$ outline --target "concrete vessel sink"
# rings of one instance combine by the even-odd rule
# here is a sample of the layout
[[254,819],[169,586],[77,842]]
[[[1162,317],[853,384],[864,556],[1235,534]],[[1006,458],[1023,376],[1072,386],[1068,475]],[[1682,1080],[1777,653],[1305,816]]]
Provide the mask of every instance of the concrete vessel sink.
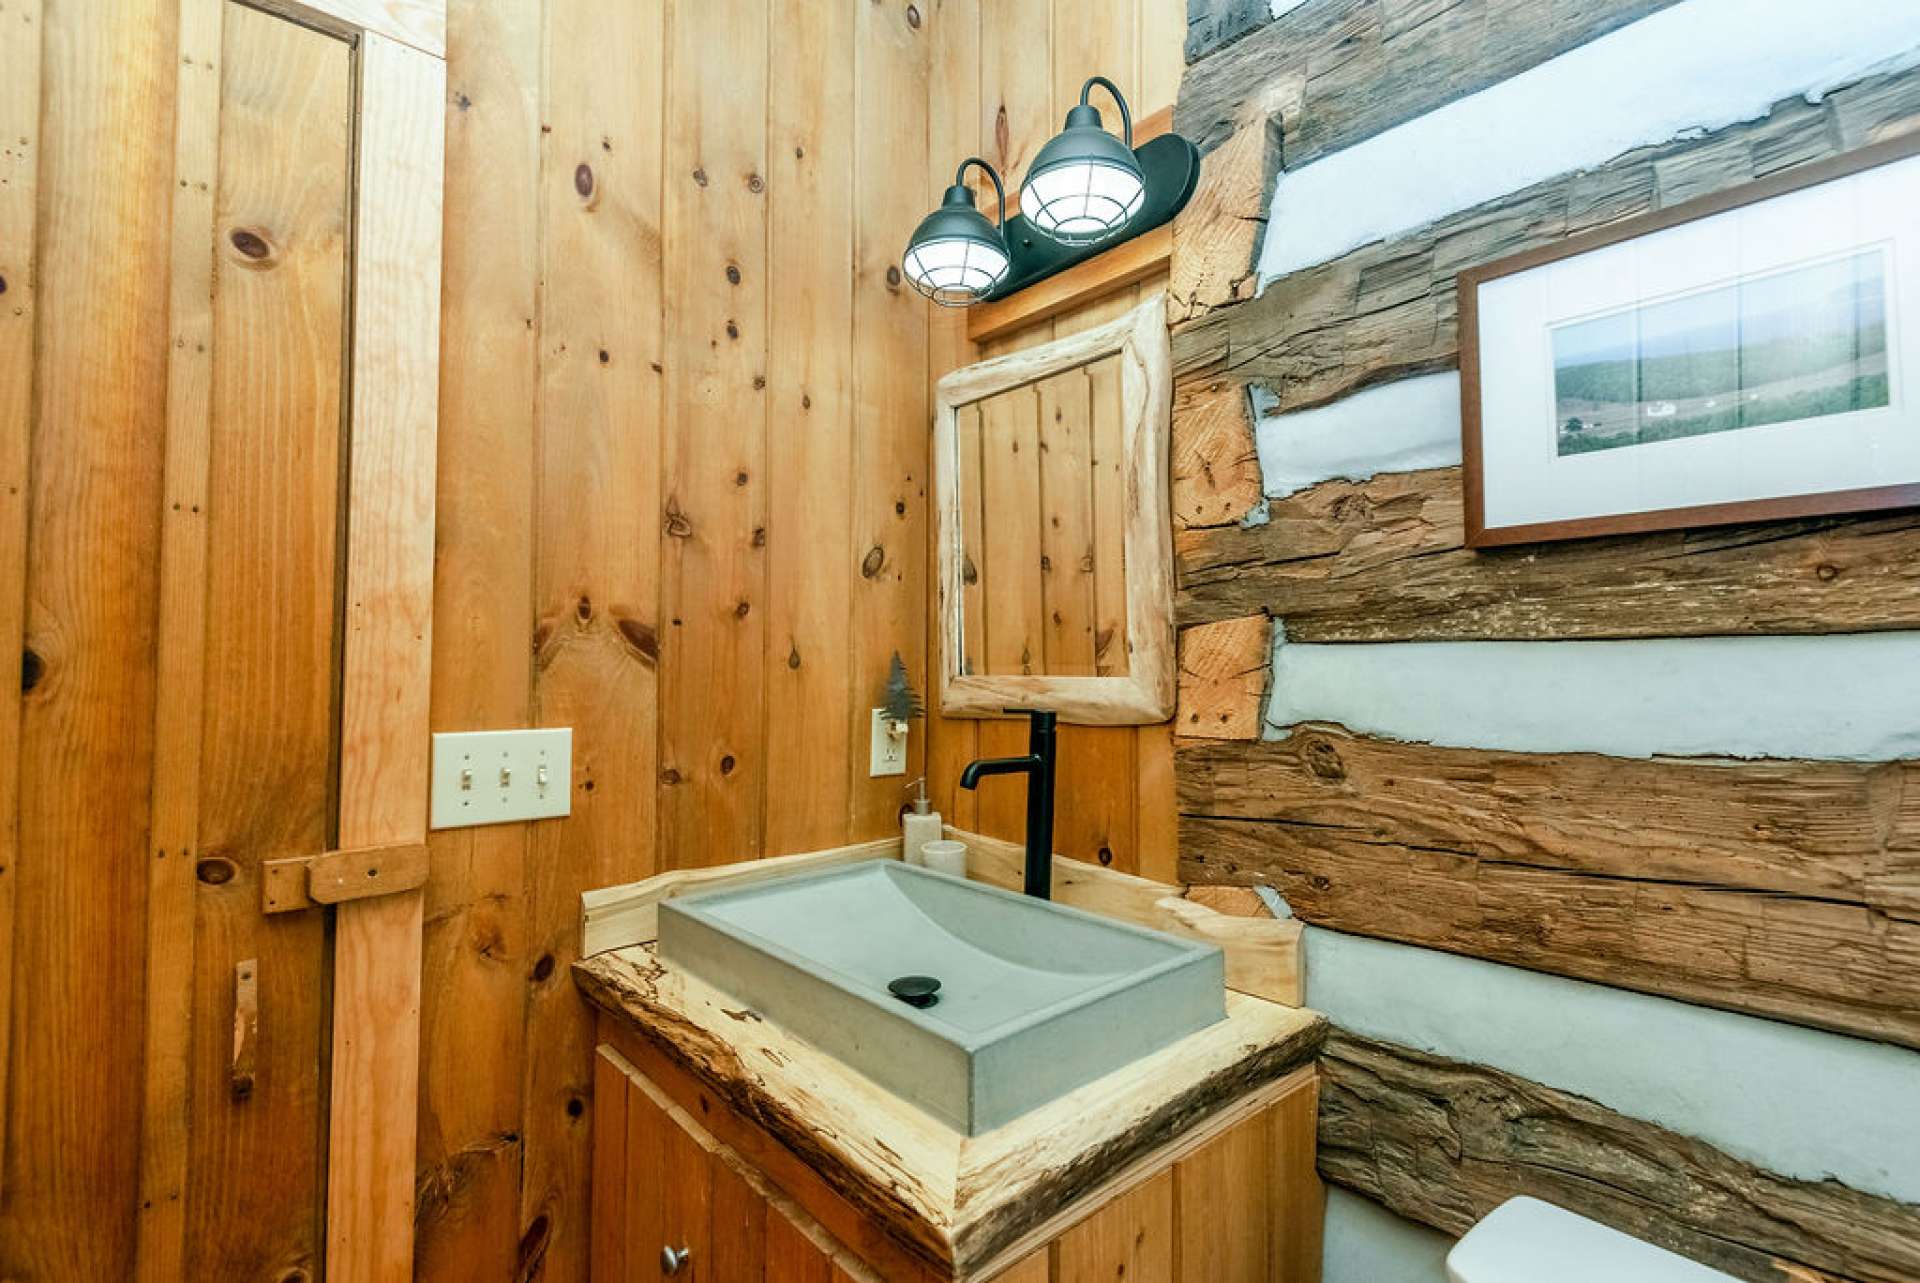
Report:
[[[665,901],[659,906],[659,954],[969,1135],[983,1132],[1225,1017],[1221,950],[889,859],[878,860]],[[929,981],[938,981],[931,1005],[923,1006]]]

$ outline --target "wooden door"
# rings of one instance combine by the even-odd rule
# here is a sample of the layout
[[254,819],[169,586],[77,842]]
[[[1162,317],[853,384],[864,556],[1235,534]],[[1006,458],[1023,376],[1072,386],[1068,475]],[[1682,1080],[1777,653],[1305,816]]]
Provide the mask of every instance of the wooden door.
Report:
[[437,334],[442,61],[324,2],[268,11],[227,0],[180,0],[167,398],[148,916],[147,1034],[136,1267],[141,1279],[402,1280],[411,1276],[414,1095],[418,1040],[419,884],[423,878]]

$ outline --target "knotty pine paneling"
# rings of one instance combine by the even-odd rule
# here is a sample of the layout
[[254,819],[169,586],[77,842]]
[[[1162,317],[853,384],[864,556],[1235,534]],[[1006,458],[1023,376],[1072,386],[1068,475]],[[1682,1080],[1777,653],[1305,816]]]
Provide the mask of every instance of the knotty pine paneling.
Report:
[[[150,862],[166,857],[147,844],[155,707],[155,643],[167,361],[168,223],[175,40],[172,10],[55,0],[9,6],[0,17],[0,64],[40,90],[31,106],[10,82],[5,92],[6,294],[0,296],[7,346],[6,482],[24,509],[24,561],[8,568],[0,619],[25,606],[17,684],[6,686],[17,711],[0,720],[1,791],[18,845],[0,881],[0,903],[13,899],[5,972],[12,1017],[0,1039],[9,1059],[0,1208],[0,1276],[116,1280],[133,1272],[141,1116],[146,904]],[[17,327],[31,327],[33,377],[22,388],[21,338]]]
[[[1035,151],[1059,129],[1086,76],[1104,73],[1122,85],[1137,120],[1171,104],[1180,84],[1185,7],[1181,0],[1129,0],[1119,6],[1097,0],[1017,0],[1013,3],[946,0],[933,6],[938,37],[932,127],[938,143],[929,191],[933,199],[951,179],[952,166],[970,153],[986,157],[1015,189]],[[1061,727],[1059,750],[1059,805],[1054,846],[1061,854],[1170,881],[1176,876],[1171,729],[1165,725],[1134,728]],[[935,710],[928,719],[928,785],[937,806],[952,823],[989,835],[1018,840],[1024,832],[1024,787],[1017,779],[989,779],[974,794],[957,788],[958,771],[972,758],[1024,752],[1026,722],[942,718]],[[930,369],[933,378],[987,356],[1031,346],[1099,323],[1125,311],[1165,282],[1152,280],[977,348],[964,340],[964,323],[936,317]],[[1111,128],[1119,122],[1107,99],[1097,93],[1095,100]],[[960,123],[966,106],[976,107],[977,133]]]

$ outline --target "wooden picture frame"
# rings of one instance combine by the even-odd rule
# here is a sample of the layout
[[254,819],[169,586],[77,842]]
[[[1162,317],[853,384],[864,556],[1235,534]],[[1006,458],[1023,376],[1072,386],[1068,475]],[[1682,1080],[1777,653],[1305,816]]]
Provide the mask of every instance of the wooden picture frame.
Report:
[[[1173,574],[1168,462],[1171,403],[1171,355],[1163,295],[1156,293],[1149,301],[1100,327],[953,371],[937,384],[934,412],[935,535],[938,563],[940,707],[948,717],[995,717],[1017,707],[1051,710],[1067,722],[1090,725],[1139,725],[1165,721],[1173,714],[1176,680],[1172,596]],[[963,406],[1117,355],[1120,369],[1125,509],[1123,513],[1128,666],[1125,675],[991,675],[964,672],[963,545],[958,419]]]
[[[1907,135],[1663,209],[1462,271],[1458,277],[1462,438],[1466,546],[1479,548],[1690,527],[1850,513],[1920,505],[1920,475],[1893,483],[1826,486],[1805,493],[1657,506],[1605,514],[1525,521],[1505,521],[1489,517],[1487,424],[1483,420],[1489,371],[1482,340],[1489,287],[1523,273],[1798,193],[1920,155],[1920,135]],[[1920,319],[1909,309],[1905,318],[1910,343]],[[1886,340],[1889,360],[1897,358],[1891,333]],[[1731,285],[1758,277],[1732,277]],[[1908,252],[1907,271],[1916,271]],[[1671,414],[1670,402],[1659,407]]]

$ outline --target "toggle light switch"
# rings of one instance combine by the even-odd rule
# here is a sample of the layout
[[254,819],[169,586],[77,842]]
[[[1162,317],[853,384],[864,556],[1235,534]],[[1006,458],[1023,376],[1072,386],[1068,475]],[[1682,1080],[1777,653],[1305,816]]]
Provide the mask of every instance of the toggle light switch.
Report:
[[540,728],[526,730],[443,733],[433,735],[430,828],[440,829],[556,817],[570,814],[571,728]]

